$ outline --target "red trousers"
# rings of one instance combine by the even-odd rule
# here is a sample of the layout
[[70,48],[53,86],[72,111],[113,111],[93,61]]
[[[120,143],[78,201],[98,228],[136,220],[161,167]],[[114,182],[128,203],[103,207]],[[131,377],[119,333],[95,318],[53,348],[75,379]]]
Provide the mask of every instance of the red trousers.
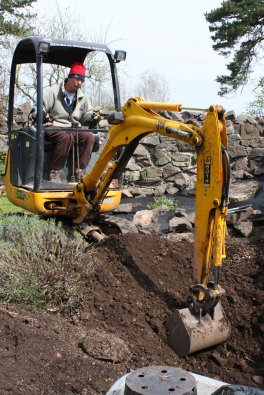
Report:
[[53,156],[50,166],[50,170],[60,170],[64,168],[68,155],[73,145],[73,141],[77,142],[78,138],[79,158],[79,165],[80,169],[86,169],[88,165],[92,151],[95,139],[92,132],[76,131],[58,130],[60,131],[46,130],[45,133],[45,139],[55,145]]

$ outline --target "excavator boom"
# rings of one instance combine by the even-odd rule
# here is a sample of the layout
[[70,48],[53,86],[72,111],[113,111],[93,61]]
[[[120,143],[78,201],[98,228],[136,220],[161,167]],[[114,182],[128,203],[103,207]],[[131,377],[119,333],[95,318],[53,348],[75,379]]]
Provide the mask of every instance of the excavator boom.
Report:
[[[179,355],[183,356],[225,341],[230,333],[230,327],[221,305],[220,299],[224,292],[219,283],[219,271],[225,256],[225,233],[230,173],[230,169],[227,152],[227,134],[223,108],[214,106],[209,107],[206,118],[200,131],[195,125],[188,125],[166,119],[157,114],[154,110],[168,110],[181,111],[181,105],[158,103],[149,103],[139,98],[129,100],[122,110],[122,115],[113,116],[113,122],[118,122],[110,128],[108,136],[101,150],[99,157],[89,173],[84,179],[82,188],[78,185],[74,188],[75,199],[83,203],[90,192],[94,192],[87,201],[86,209],[73,221],[78,223],[93,217],[94,213],[100,209],[100,203],[103,199],[111,180],[119,176],[136,148],[140,139],[149,134],[155,132],[161,135],[184,141],[189,144],[196,147],[197,157],[196,203],[195,214],[195,232],[193,274],[194,284],[191,288],[191,294],[188,299],[188,308],[175,311],[166,322],[169,343]],[[123,147],[123,151],[117,160],[113,162],[101,180],[102,172],[113,157]],[[213,268],[213,279],[208,278],[212,274],[209,269]]]

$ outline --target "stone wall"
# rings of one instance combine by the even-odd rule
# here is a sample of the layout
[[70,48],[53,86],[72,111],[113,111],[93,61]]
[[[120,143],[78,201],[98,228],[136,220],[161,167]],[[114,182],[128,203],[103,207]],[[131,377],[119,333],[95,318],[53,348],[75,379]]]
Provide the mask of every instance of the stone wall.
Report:
[[[124,184],[154,189],[155,195],[174,194],[178,192],[184,192],[191,195],[195,193],[196,167],[196,156],[194,148],[183,142],[172,139],[157,134],[153,134],[142,139],[133,156],[130,160],[125,170],[124,179]],[[264,172],[264,117],[253,118],[243,115],[238,115],[236,118],[234,111],[226,112],[228,140],[229,144],[229,153],[231,165],[231,178],[233,183],[240,182],[243,180],[258,179]],[[164,117],[186,123],[191,123],[201,128],[206,114],[185,111],[181,113],[161,112]],[[3,116],[1,116],[0,123],[0,153],[7,150],[6,122],[3,121]],[[18,110],[16,116],[24,122],[23,113],[25,109],[22,105]]]
[[[189,194],[194,194],[194,188],[196,176],[196,158],[195,149],[187,144],[180,141],[173,140],[156,134],[152,134],[142,140],[133,157],[130,161],[125,172],[125,182],[132,183],[143,186],[155,186],[155,193],[161,195],[164,193],[175,193],[184,191]],[[235,184],[239,183],[243,180],[253,180],[264,174],[264,117],[252,118],[242,114],[236,117],[234,111],[226,112],[226,118],[231,169],[231,183]],[[186,123],[191,123],[199,127],[201,127],[205,118],[205,113],[195,113],[186,111],[181,113],[161,113],[164,117]]]

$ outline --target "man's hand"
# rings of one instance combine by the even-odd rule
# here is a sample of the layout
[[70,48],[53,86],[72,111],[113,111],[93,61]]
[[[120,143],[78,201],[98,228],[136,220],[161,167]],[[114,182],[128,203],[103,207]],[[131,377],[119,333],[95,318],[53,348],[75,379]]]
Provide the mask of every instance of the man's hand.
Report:
[[47,113],[43,111],[43,121],[44,125],[46,123],[52,123],[52,118],[49,113]]
[[101,119],[100,112],[98,111],[94,111],[92,115],[92,122],[98,123]]
[[101,119],[99,111],[94,111],[91,113],[92,112],[86,113],[86,115],[84,117],[84,124],[89,125],[89,127],[91,127],[97,124]]

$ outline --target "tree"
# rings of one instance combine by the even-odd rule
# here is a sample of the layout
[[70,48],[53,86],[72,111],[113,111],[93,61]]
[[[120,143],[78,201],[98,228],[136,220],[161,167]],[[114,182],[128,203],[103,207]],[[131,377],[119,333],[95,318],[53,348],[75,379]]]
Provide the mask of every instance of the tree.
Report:
[[22,37],[28,35],[31,31],[31,27],[28,21],[35,15],[31,15],[27,7],[31,7],[32,3],[38,0],[1,0],[0,5],[0,45],[2,46],[5,44],[7,36],[18,36]]
[[0,0],[0,54],[1,58],[0,77],[0,95],[1,105],[7,103],[8,93],[8,88],[11,50],[13,50],[15,43],[17,37],[21,37],[32,32],[31,19],[35,16],[29,13],[29,8],[35,0]]
[[[70,8],[61,9],[56,2],[57,11],[55,15],[35,18],[35,34],[40,36],[61,38],[62,39],[70,39],[78,41],[100,42],[104,43],[106,40],[106,35],[102,37],[85,33],[83,30],[84,24]],[[97,52],[92,52],[86,56],[84,65],[86,69],[86,76],[85,83],[82,88],[94,106],[106,107],[113,107],[113,93],[111,92],[111,76],[108,59],[105,54]],[[15,96],[18,104],[25,100],[35,104],[36,100],[36,68],[35,64],[22,64],[17,67],[16,83],[17,91]],[[43,80],[44,88],[61,82],[68,76],[69,68],[56,65],[43,64]]]
[[149,69],[144,72],[140,74],[140,78],[141,82],[137,88],[137,95],[148,101],[160,102],[164,102],[168,101],[169,94],[169,90],[168,83],[165,77],[159,74],[155,69]]
[[264,116],[264,89],[263,86],[255,96],[255,99],[247,105],[246,112],[248,115],[253,116]]
[[[211,37],[214,42],[213,49],[222,55],[228,57],[232,57],[232,61],[227,64],[227,69],[231,74],[225,75],[218,76],[216,80],[220,83],[220,88],[219,95],[222,96],[238,89],[246,85],[250,76],[253,71],[253,66],[263,58],[264,22],[264,4],[263,0],[227,0],[222,2],[221,7],[215,9],[205,15],[206,21],[210,23],[209,31],[213,33]],[[263,85],[264,81],[264,76],[257,81],[259,86]]]

